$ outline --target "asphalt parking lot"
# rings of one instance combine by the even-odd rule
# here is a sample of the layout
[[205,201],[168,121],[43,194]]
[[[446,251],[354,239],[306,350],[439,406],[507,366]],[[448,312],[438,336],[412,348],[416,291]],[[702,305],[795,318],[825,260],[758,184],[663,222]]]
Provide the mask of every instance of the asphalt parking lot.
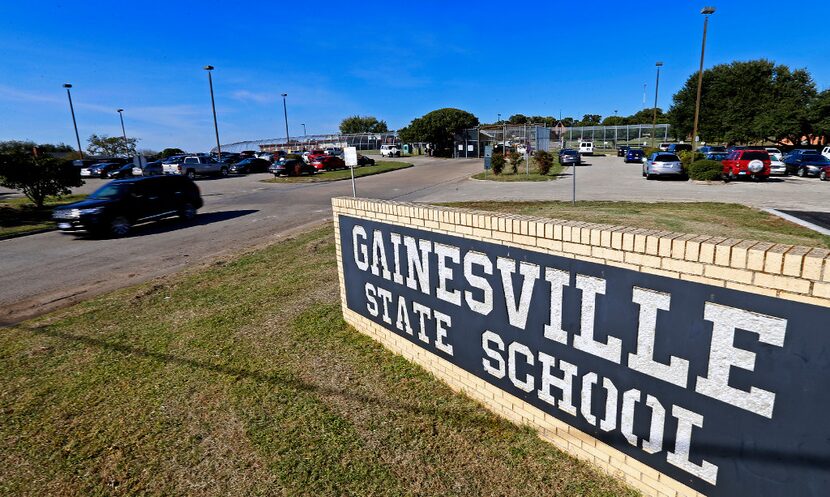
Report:
[[[294,231],[331,218],[331,197],[352,194],[350,182],[274,184],[260,181],[272,177],[266,173],[220,179],[205,179],[196,181],[206,202],[195,223],[187,226],[171,220],[139,227],[129,238],[108,240],[78,239],[71,235],[51,232],[0,241],[0,326],[110,290],[225,257],[231,254],[287,236]],[[586,164],[577,168],[577,200],[700,201],[739,203],[761,208],[817,213],[813,217],[823,218],[830,209],[827,199],[830,183],[811,178],[774,178],[765,183],[740,182],[707,184],[687,181],[648,181],[641,176],[640,164],[625,164],[615,156],[586,157]],[[478,159],[441,159],[419,157],[401,160],[415,163],[416,167],[359,179],[357,183],[358,196],[406,201],[435,202],[478,200],[571,200],[573,171],[566,169],[557,181],[530,183],[510,183],[471,180],[470,176],[482,170],[482,161]],[[78,192],[91,192],[105,180],[90,180]],[[9,190],[2,190],[0,195],[10,195]]]

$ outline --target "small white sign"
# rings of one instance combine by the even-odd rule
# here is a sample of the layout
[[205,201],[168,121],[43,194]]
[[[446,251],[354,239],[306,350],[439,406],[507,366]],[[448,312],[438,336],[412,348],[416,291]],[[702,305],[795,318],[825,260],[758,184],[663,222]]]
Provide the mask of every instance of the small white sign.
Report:
[[467,147],[467,151],[472,152],[474,151],[474,145],[469,145],[468,143]]
[[355,167],[358,165],[357,158],[357,151],[356,147],[345,147],[344,150],[344,158],[345,162],[348,167]]
[[461,151],[463,151],[463,145],[459,144],[458,146],[458,150]]

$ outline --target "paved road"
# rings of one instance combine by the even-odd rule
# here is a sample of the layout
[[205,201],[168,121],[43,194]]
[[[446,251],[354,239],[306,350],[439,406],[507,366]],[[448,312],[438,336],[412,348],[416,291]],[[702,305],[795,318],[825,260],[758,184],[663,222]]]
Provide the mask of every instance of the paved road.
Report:
[[[331,216],[331,197],[352,194],[350,182],[291,184],[261,183],[270,175],[252,175],[241,177],[198,181],[205,203],[195,223],[186,227],[174,220],[139,227],[131,238],[107,240],[90,240],[56,232],[45,233],[0,241],[0,325],[8,324],[109,290],[170,273],[211,258],[268,242],[299,228],[325,220]],[[434,190],[442,190],[473,173],[478,162],[418,158],[414,168],[358,179],[358,195],[386,199],[416,200]],[[104,181],[92,180],[82,190],[93,189]]]
[[[117,240],[88,240],[53,232],[0,241],[0,326],[119,287],[169,273],[250,247],[266,243],[312,223],[321,222],[331,216],[330,197],[352,194],[349,181],[307,184],[273,184],[260,182],[267,174],[224,179],[198,181],[206,203],[194,225],[183,226],[173,220],[146,226],[129,238]],[[577,198],[582,200],[713,201],[741,203],[757,207],[805,211],[830,211],[830,182],[791,177],[774,179],[766,183],[703,184],[677,181],[648,181],[641,177],[639,164],[624,164],[618,157],[591,157],[588,164],[577,168]],[[426,202],[476,200],[570,200],[572,184],[569,169],[559,181],[535,183],[502,183],[470,180],[468,176],[481,170],[481,161],[414,158],[415,168],[358,179],[358,196]],[[101,180],[92,180],[83,188],[86,192],[100,184]]]

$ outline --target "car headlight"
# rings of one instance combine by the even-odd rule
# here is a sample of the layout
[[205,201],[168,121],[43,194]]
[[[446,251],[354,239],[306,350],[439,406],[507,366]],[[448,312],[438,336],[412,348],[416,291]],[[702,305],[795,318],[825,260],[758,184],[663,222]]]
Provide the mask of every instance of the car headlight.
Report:
[[[96,208],[77,209],[78,215],[94,215],[98,214],[102,212],[102,208],[100,207],[94,207]],[[72,212],[76,211],[74,208]]]

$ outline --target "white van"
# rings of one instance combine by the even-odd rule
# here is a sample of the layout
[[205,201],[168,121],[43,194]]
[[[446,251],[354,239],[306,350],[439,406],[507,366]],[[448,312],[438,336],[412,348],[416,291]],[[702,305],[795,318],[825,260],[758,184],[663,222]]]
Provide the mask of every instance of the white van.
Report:
[[592,142],[580,142],[579,145],[579,150],[580,154],[585,155],[592,155],[594,147]]
[[386,144],[381,145],[380,152],[381,157],[400,157],[401,153],[397,145]]

